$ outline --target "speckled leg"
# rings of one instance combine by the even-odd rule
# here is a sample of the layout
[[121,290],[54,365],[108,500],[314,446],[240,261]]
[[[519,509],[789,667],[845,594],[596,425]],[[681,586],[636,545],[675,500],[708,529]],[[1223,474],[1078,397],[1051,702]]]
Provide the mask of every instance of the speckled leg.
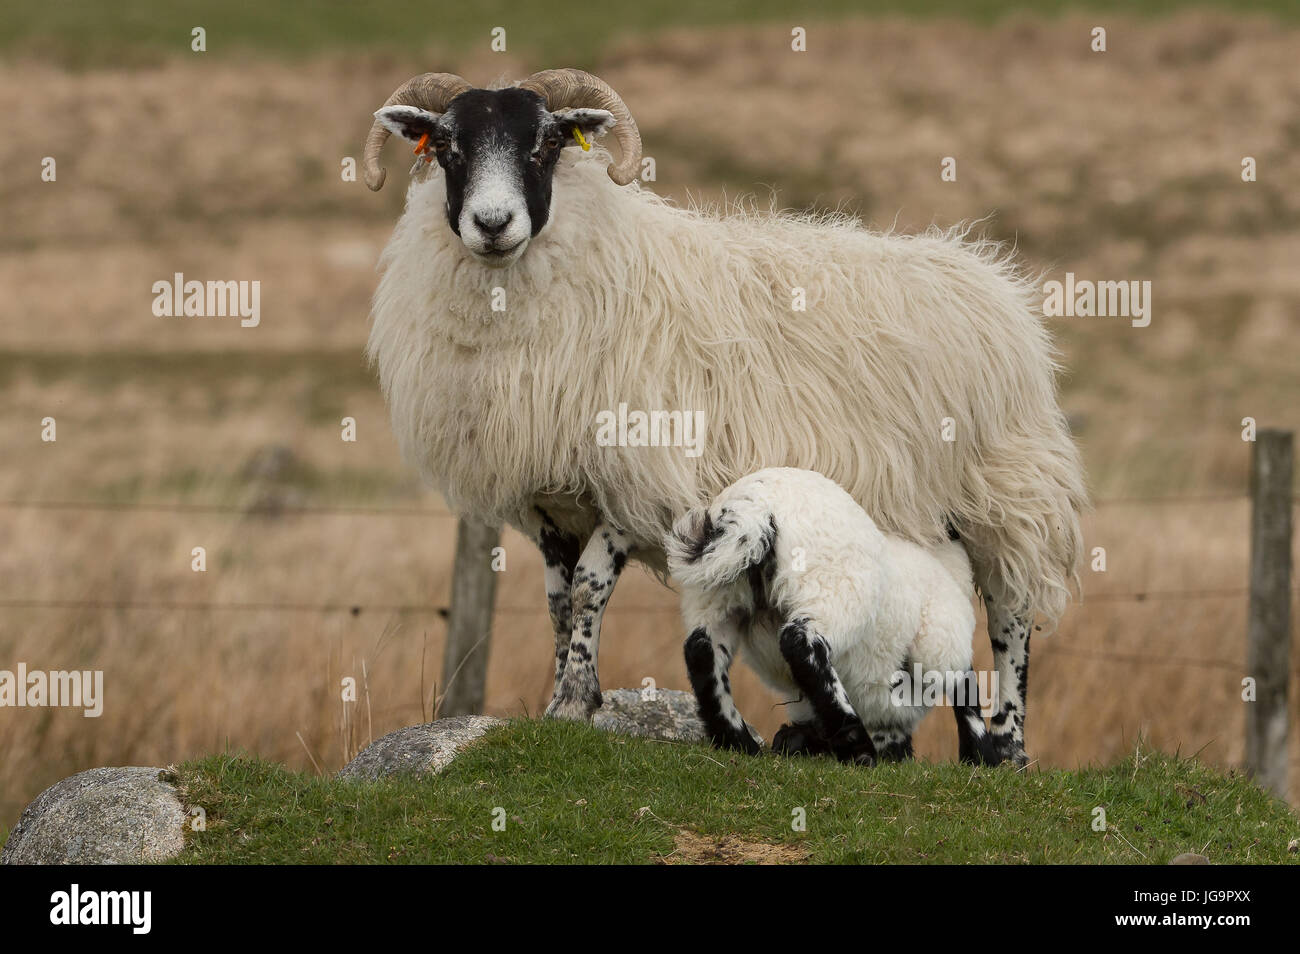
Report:
[[546,716],[586,722],[601,702],[597,663],[601,619],[617,579],[626,563],[631,541],[626,534],[602,522],[595,529],[585,547],[573,573],[571,591],[572,622],[571,633],[563,663],[556,666],[559,674],[555,693],[546,711]]
[[1024,740],[1031,623],[997,606],[991,601],[986,601],[988,613],[988,627],[998,679],[997,707],[990,721],[991,751],[995,762],[1010,761],[1017,765],[1027,764]]
[[573,575],[581,552],[579,537],[561,530],[542,507],[534,507],[525,516],[521,529],[531,537],[541,552],[545,566],[545,583],[549,613],[553,629],[555,652],[553,696],[558,689],[567,658],[572,630],[572,608],[571,595]]

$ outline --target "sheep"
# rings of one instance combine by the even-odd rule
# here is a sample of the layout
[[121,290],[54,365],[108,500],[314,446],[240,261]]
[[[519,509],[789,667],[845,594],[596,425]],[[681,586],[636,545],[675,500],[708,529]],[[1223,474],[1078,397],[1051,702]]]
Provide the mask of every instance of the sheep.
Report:
[[[974,584],[968,556],[958,541],[946,538],[928,548],[880,531],[866,512],[838,485],[815,471],[770,467],[747,476],[723,490],[707,507],[692,508],[678,519],[664,541],[669,573],[682,587],[686,666],[704,726],[715,746],[759,754],[762,745],[735,707],[728,672],[738,651],[771,689],[785,697],[794,720],[775,735],[772,749],[790,754],[833,753],[840,761],[863,764],[911,757],[910,735],[928,711],[930,701],[912,674],[942,685],[952,701],[958,729],[960,759],[974,763],[994,760],[979,707],[978,686],[971,670]],[[884,728],[910,741],[877,750],[867,727]]]
[[[869,231],[849,216],[680,208],[634,182],[641,158],[640,134],[623,100],[602,80],[577,70],[550,70],[508,87],[485,91],[451,74],[426,74],[402,85],[376,113],[363,161],[368,186],[383,185],[380,149],[393,131],[417,146],[417,172],[381,264],[368,343],[403,455],[458,513],[519,528],[541,549],[556,653],[550,716],[587,720],[601,700],[597,668],[600,622],[614,585],[629,559],[664,577],[663,539],[675,516],[710,499],[741,476],[772,465],[812,468],[838,483],[889,532],[922,543],[952,525],[960,532],[987,608],[1000,692],[990,731],[1002,757],[1022,763],[1029,634],[1037,613],[1048,627],[1062,614],[1077,576],[1084,490],[1079,457],[1056,399],[1054,354],[1028,280],[996,245],[955,229],[907,235]],[[697,453],[673,439],[646,442],[640,429],[599,441],[602,422],[623,405],[638,411],[674,412],[705,427]],[[611,130],[621,146],[619,162],[591,141]],[[906,742],[885,733],[878,746]]]

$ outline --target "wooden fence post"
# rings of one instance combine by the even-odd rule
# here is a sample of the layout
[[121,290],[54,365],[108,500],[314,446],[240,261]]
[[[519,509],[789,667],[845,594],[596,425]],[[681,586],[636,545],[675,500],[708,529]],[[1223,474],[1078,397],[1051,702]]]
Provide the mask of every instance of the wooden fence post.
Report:
[[442,700],[436,711],[438,717],[480,713],[483,707],[494,605],[497,573],[492,570],[492,551],[500,542],[500,529],[462,518],[458,523],[451,601],[441,681]]
[[1247,706],[1246,768],[1261,786],[1284,800],[1287,795],[1287,760],[1288,684],[1290,667],[1291,501],[1293,467],[1293,435],[1289,431],[1259,430],[1254,444],[1251,483],[1252,504],[1250,586],[1247,674],[1255,679],[1256,700]]

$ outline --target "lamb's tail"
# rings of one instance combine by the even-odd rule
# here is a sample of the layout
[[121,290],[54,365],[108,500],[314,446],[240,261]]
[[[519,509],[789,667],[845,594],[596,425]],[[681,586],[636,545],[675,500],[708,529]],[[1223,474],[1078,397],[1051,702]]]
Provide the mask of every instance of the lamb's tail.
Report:
[[698,507],[690,510],[677,520],[665,538],[668,568],[673,577],[684,586],[702,589],[714,589],[731,584],[752,568],[770,558],[776,535],[776,525],[770,508],[760,500],[742,499],[709,508]]

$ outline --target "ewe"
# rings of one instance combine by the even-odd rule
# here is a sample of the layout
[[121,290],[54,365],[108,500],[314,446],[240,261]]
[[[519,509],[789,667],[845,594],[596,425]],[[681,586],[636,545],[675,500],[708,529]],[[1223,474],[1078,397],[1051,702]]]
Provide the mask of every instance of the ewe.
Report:
[[[1078,455],[1056,401],[1052,350],[1028,285],[992,245],[935,230],[915,237],[869,232],[849,218],[742,212],[726,215],[679,209],[632,182],[640,167],[641,140],[627,106],[602,80],[577,70],[550,70],[504,89],[477,89],[451,74],[425,74],[400,87],[377,113],[365,150],[365,181],[376,190],[385,179],[378,155],[391,130],[424,148],[402,217],[383,256],[369,343],[402,451],[458,513],[518,527],[540,545],[555,639],[555,682],[549,715],[584,720],[600,703],[597,661],[600,620],[619,573],[629,557],[663,573],[662,541],[674,517],[745,475],[770,466],[809,467],[840,483],[887,531],[918,542],[936,539],[950,524],[961,534],[988,610],[1001,692],[992,730],[1000,756],[1022,760],[1029,634],[1036,613],[1051,622],[1063,612],[1080,553],[1078,514],[1085,500]],[[675,446],[609,446],[595,439],[599,422],[621,406],[687,412],[707,426],[699,455]],[[572,148],[613,128],[622,158]],[[904,745],[907,739],[884,733],[878,743]]]
[[[688,633],[684,656],[703,722],[715,745],[756,754],[761,746],[733,703],[728,673],[738,650],[770,688],[786,696],[793,721],[773,739],[773,748],[789,753],[829,751],[842,761],[865,763],[911,757],[910,734],[929,709],[922,687],[912,677],[917,666],[926,681],[941,681],[956,713],[961,760],[972,762],[994,761],[971,668],[974,621],[972,573],[965,550],[955,540],[936,541],[930,549],[882,532],[842,488],[818,473],[790,468],[770,468],[745,477],[724,490],[708,507],[691,509],[677,521],[665,541],[669,572],[683,586],[682,609]],[[909,740],[876,749],[870,734],[881,731]]]

